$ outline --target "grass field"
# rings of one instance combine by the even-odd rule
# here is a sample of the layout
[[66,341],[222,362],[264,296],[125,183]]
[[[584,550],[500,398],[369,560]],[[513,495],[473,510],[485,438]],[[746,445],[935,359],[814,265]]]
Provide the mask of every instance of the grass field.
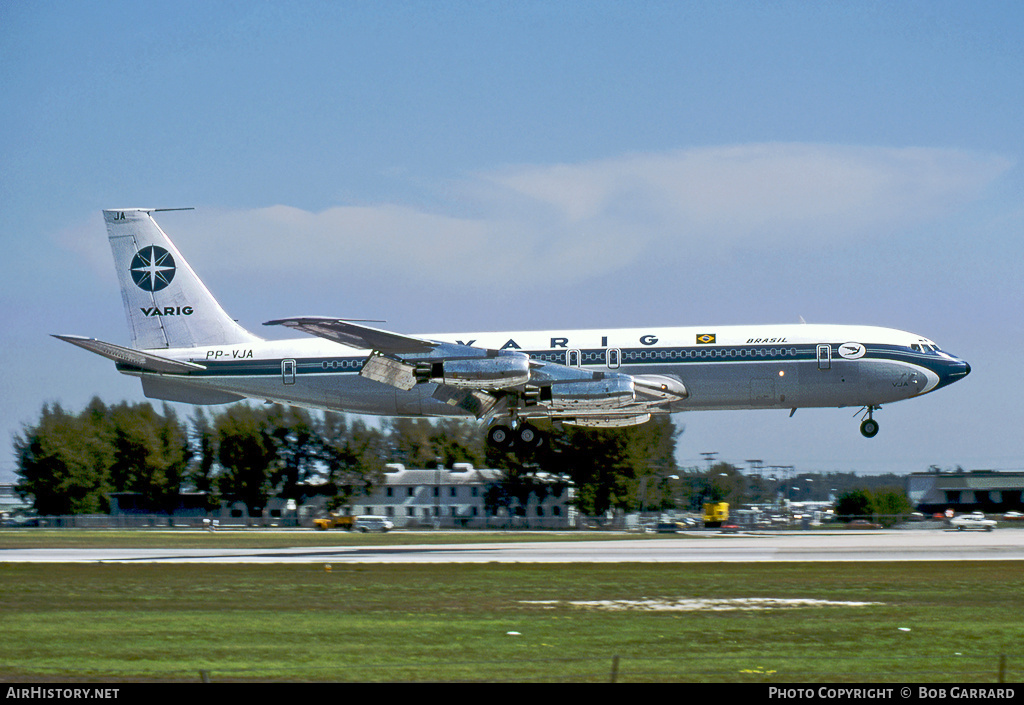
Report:
[[[1024,566],[1016,562],[928,563],[527,565],[335,565],[329,572],[321,565],[0,564],[0,606],[4,633],[0,645],[0,680],[198,681],[203,671],[214,681],[526,681],[833,682],[995,682],[1001,673],[1010,682],[1024,679]],[[870,603],[743,609],[745,597]],[[706,603],[691,611],[669,608],[682,598],[727,600],[714,611]]]

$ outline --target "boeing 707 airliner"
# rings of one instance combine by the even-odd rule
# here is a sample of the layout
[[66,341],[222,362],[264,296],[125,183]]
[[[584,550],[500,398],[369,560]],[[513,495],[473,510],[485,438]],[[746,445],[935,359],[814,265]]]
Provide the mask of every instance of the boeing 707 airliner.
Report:
[[162,209],[133,208],[103,211],[132,338],[131,348],[79,336],[54,336],[113,360],[119,372],[140,378],[146,397],[200,405],[228,403],[248,398],[334,411],[391,416],[463,416],[484,421],[491,445],[530,448],[543,441],[538,426],[548,423],[596,427],[619,427],[642,424],[656,414],[719,409],[787,409],[822,407],[862,407],[861,434],[872,438],[880,428],[872,415],[880,406],[935,391],[970,374],[970,365],[922,336],[881,327],[811,324],[531,331],[409,335],[387,331],[358,320],[305,316],[273,320],[264,324],[289,327],[312,337],[266,341],[237,324],[222,308],[152,217]]

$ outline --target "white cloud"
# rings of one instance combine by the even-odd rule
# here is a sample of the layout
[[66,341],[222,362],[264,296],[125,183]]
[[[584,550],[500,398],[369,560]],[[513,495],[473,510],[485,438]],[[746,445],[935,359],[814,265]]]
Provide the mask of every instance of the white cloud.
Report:
[[854,232],[880,224],[905,225],[937,217],[978,197],[983,188],[1013,165],[1005,158],[955,150],[852,147],[805,144],[757,144],[683,150],[658,154],[637,154],[575,165],[518,168],[484,178],[552,208],[567,223],[630,217],[629,206],[641,222],[654,223],[662,227],[661,237],[672,240],[672,232],[687,231],[706,236],[742,239],[760,232],[790,230],[798,237],[812,234],[817,237]]
[[105,233],[103,219],[99,212],[95,211],[74,224],[69,225],[53,234],[52,239],[58,246],[66,249],[77,255],[77,261],[83,264],[103,281],[116,282],[116,275],[111,266],[111,249],[105,237],[99,237],[99,233]]
[[985,188],[1012,166],[1012,161],[998,156],[948,149],[855,147],[808,144],[752,144],[629,155],[575,164],[517,166],[473,175],[460,184],[460,201],[453,201],[450,213],[430,212],[398,204],[335,207],[316,213],[281,205],[255,210],[218,213],[189,229],[202,231],[202,242],[222,261],[233,261],[238,268],[301,270],[308,276],[341,276],[422,284],[462,286],[474,279],[502,292],[552,280],[577,281],[603,276],[643,260],[668,263],[712,258],[731,247],[776,248],[887,234],[941,217],[981,197]]

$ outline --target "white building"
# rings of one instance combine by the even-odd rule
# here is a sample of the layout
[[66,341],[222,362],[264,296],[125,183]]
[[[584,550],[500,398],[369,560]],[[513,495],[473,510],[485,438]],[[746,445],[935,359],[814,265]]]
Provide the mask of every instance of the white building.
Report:
[[358,515],[365,514],[386,516],[399,528],[437,527],[494,528],[571,528],[575,526],[576,510],[570,503],[574,494],[569,480],[542,473],[532,477],[532,487],[524,487],[519,497],[510,496],[503,484],[504,471],[488,469],[474,469],[470,464],[456,464],[454,469],[416,470],[392,463],[387,468],[383,482],[366,495],[356,495],[339,511]]

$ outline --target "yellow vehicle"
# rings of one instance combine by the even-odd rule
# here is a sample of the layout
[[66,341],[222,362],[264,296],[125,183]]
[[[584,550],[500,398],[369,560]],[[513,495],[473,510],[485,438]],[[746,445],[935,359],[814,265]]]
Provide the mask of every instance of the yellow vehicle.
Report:
[[705,503],[703,506],[703,518],[704,526],[710,528],[717,528],[727,521],[729,516],[729,504],[725,502],[717,503]]
[[313,523],[316,530],[326,530],[334,528],[338,528],[351,531],[355,521],[355,517],[351,515],[343,515],[331,513],[332,514],[314,519]]

